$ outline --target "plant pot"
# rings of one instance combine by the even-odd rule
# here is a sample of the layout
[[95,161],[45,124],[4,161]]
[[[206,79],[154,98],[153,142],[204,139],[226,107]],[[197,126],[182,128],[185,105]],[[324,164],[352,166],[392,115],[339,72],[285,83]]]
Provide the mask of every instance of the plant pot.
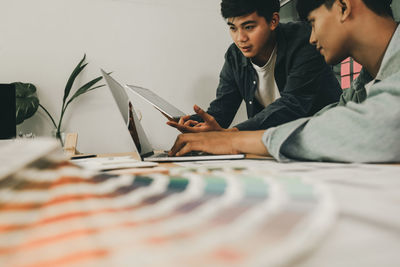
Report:
[[61,145],[61,147],[64,147],[65,139],[66,134],[65,133],[64,131],[57,132],[57,129],[53,129],[51,132],[53,138],[54,138],[58,139]]

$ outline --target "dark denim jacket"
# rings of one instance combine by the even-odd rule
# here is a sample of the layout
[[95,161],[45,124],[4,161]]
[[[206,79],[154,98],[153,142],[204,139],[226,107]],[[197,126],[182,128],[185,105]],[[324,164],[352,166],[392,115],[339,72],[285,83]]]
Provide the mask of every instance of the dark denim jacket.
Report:
[[[303,23],[297,22],[295,23],[280,24],[276,30],[277,34],[277,58],[275,68],[275,78],[281,97],[264,108],[255,97],[255,93],[258,87],[258,76],[249,59],[244,56],[235,44],[231,45],[225,55],[225,63],[220,74],[220,81],[217,90],[217,98],[210,105],[207,112],[215,118],[224,129],[229,127],[242,101],[246,101],[247,114],[249,119],[235,126],[240,130],[252,130],[265,129],[285,123],[302,117],[311,116],[325,106],[338,101],[342,91],[331,67],[326,64],[323,58],[313,46],[309,44],[310,27]],[[201,121],[200,117],[194,114],[191,119]]]

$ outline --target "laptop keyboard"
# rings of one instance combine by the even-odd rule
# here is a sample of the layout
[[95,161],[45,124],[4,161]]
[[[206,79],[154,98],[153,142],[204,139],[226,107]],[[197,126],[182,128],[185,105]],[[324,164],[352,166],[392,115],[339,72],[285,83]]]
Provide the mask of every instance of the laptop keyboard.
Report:
[[[212,154],[200,151],[192,151],[188,153],[182,156],[182,157],[197,156],[201,156],[212,155]],[[164,151],[159,153],[158,153],[154,156],[159,157],[172,157],[168,155],[168,152],[170,151]]]

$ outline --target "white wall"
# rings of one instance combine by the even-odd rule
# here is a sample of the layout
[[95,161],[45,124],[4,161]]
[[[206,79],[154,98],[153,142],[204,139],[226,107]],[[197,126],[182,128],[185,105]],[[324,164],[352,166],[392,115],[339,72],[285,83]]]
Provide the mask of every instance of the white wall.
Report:
[[[37,86],[40,101],[58,120],[63,94],[64,86],[71,72],[82,56],[86,52],[89,64],[81,78],[78,86],[99,75],[99,67],[113,72],[113,76],[122,83],[135,84],[152,89],[166,99],[187,113],[192,113],[192,105],[196,103],[205,108],[214,97],[224,54],[231,41],[224,21],[220,15],[219,0],[22,0],[0,0],[0,82],[12,82],[16,81],[31,82]],[[132,142],[119,114],[108,88],[104,87],[81,97],[69,107],[63,124],[65,132],[77,132],[79,136],[78,141],[78,148],[81,152],[90,153],[124,152],[132,149]],[[142,123],[156,149],[169,149],[178,133],[175,129],[169,128],[164,117],[143,101],[131,94],[131,99],[143,115]],[[36,115],[18,127],[18,131],[32,132],[39,136],[49,136],[52,128],[49,120],[40,109]],[[245,119],[243,106],[237,121]]]

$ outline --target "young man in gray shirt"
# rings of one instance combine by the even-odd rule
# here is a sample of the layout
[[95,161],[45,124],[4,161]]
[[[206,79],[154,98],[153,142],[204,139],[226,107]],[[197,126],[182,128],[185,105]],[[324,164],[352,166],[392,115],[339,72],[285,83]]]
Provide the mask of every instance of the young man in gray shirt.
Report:
[[297,8],[301,17],[308,20],[312,27],[310,41],[323,56],[328,64],[336,64],[348,57],[352,57],[364,67],[361,74],[343,94],[339,103],[327,107],[313,117],[304,118],[264,131],[242,132],[216,132],[180,135],[170,153],[172,155],[181,155],[193,150],[198,150],[216,154],[225,153],[252,153],[264,155],[271,155],[279,161],[302,160],[348,162],[400,162],[400,29],[394,19],[390,5],[393,0],[298,0]]

